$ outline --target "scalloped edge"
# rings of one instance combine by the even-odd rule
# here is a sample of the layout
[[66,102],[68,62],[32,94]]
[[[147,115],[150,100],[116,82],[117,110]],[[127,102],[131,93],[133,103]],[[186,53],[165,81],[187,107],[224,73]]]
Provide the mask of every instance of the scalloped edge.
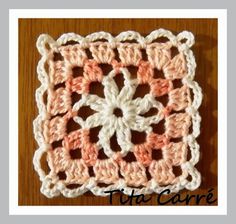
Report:
[[[146,37],[141,36],[138,32],[132,31],[123,32],[114,37],[110,33],[101,31],[90,34],[84,37],[74,33],[67,33],[60,36],[56,41],[50,36],[46,34],[41,34],[38,39],[36,45],[39,52],[42,56],[37,67],[38,78],[42,85],[36,90],[36,100],[39,113],[33,123],[34,135],[39,147],[34,154],[33,160],[34,168],[38,174],[42,183],[41,190],[42,193],[49,198],[57,196],[61,194],[67,197],[76,197],[90,190],[94,195],[101,196],[108,196],[103,192],[116,189],[124,189],[123,193],[130,195],[134,188],[135,194],[142,194],[161,193],[164,189],[169,189],[171,193],[176,193],[185,188],[192,191],[198,188],[201,182],[201,176],[195,167],[194,167],[199,160],[199,146],[196,139],[200,133],[200,126],[201,118],[199,114],[198,109],[202,101],[202,92],[197,82],[193,81],[195,74],[196,65],[194,56],[192,50],[190,49],[194,43],[194,37],[192,33],[187,31],[183,31],[176,36],[169,31],[164,29],[159,29],[154,31],[153,31]],[[46,108],[43,101],[43,96],[48,86],[49,81],[48,76],[44,68],[44,64],[47,60],[48,52],[47,45],[56,52],[58,47],[67,42],[72,40],[86,46],[88,42],[96,41],[100,39],[105,39],[115,47],[117,42],[128,40],[136,40],[143,48],[157,38],[163,36],[168,38],[174,47],[178,45],[178,49],[184,53],[187,61],[188,75],[181,80],[193,90],[193,102],[186,110],[192,119],[193,133],[186,136],[185,141],[187,142],[191,152],[191,159],[183,164],[181,164],[181,168],[186,170],[192,177],[191,182],[187,181],[186,178],[175,184],[162,187],[152,180],[150,182],[150,186],[139,189],[125,186],[124,180],[120,179],[117,183],[106,187],[101,187],[95,186],[95,181],[93,177],[80,187],[73,189],[69,189],[60,181],[55,182],[47,176],[41,167],[40,161],[42,156],[47,150],[49,146],[44,141],[41,125],[46,118]],[[181,43],[182,39],[186,39],[186,43]],[[55,185],[50,189],[51,184]]]

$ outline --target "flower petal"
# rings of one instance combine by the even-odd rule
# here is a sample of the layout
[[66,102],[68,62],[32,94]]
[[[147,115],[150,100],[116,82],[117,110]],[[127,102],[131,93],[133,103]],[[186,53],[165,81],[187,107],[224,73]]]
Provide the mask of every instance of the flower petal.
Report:
[[124,77],[124,86],[121,90],[118,97],[117,96],[117,101],[122,104],[123,103],[131,100],[136,90],[136,86],[138,85],[137,80],[134,80],[130,79],[130,75],[129,71],[125,68],[121,68],[120,70]]
[[88,117],[85,122],[85,126],[83,127],[87,128],[91,128],[100,126],[104,124],[105,120],[102,113],[97,112],[97,113],[94,114]]
[[151,128],[149,124],[146,119],[147,119],[147,118],[137,115],[135,118],[134,122],[130,122],[130,129],[135,130],[140,132],[149,131],[151,130]]
[[110,139],[113,135],[116,129],[117,123],[115,118],[114,120],[114,116],[109,116],[111,117],[107,117],[104,124],[99,133],[99,139],[98,144],[101,145],[101,146],[106,154],[110,157],[113,155],[113,152],[110,145]]
[[117,141],[121,148],[121,154],[128,153],[126,152],[130,151],[133,146],[133,143],[131,141],[131,133],[130,128],[127,124],[122,121],[122,118],[119,118],[117,121],[117,126],[116,131]]
[[132,101],[132,102],[136,107],[136,113],[138,114],[142,114],[148,112],[152,106],[153,102],[152,104],[152,98],[153,98],[151,94],[146,94],[143,98],[139,97]]
[[112,104],[113,105],[116,101],[119,91],[119,90],[113,78],[116,74],[115,70],[114,70],[110,72],[109,75],[103,78],[102,83],[104,86],[104,92],[105,98],[108,104]]
[[89,105],[91,109],[99,112],[104,110],[104,108],[106,104],[106,103],[105,99],[102,98],[96,95],[87,95],[86,100],[86,104],[88,107]]

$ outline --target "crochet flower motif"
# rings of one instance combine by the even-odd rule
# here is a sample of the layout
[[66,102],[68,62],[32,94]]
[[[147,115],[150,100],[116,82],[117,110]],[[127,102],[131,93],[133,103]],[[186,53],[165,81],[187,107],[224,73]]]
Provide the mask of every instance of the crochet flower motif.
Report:
[[[102,83],[104,86],[104,91],[105,99],[99,97],[95,95],[87,95],[80,101],[73,106],[73,111],[78,111],[83,106],[89,106],[97,112],[91,116],[84,122],[82,118],[76,116],[75,121],[85,128],[92,128],[95,126],[103,126],[99,134],[100,143],[107,155],[112,157],[114,154],[110,146],[110,138],[116,133],[118,143],[121,148],[121,155],[124,155],[132,149],[133,145],[131,141],[131,129],[136,130],[141,132],[146,131],[151,131],[150,124],[155,122],[156,123],[164,117],[161,112],[163,108],[162,104],[155,100],[149,93],[143,98],[137,98],[133,100],[134,93],[138,84],[137,80],[131,80],[129,71],[125,68],[119,68],[110,72],[107,76],[103,78]],[[154,116],[147,118],[140,115],[148,111],[152,105],[158,109],[159,113]],[[113,78],[117,75],[124,75],[124,86],[120,92],[116,83]]]
[[[138,193],[149,194],[153,192],[159,193],[166,188],[175,193],[184,188],[194,191],[200,184],[201,176],[194,166],[199,160],[199,147],[195,139],[199,134],[200,117],[197,110],[200,105],[202,96],[200,87],[193,79],[196,64],[190,48],[194,42],[193,35],[189,32],[185,31],[175,36],[169,31],[160,29],[153,32],[144,38],[139,33],[131,31],[121,33],[116,37],[112,37],[109,33],[99,32],[83,37],[71,33],[62,35],[56,42],[48,35],[42,35],[38,38],[37,46],[42,57],[38,65],[38,77],[42,84],[36,91],[36,98],[39,111],[39,115],[34,122],[34,134],[40,148],[35,152],[33,161],[35,169],[38,173],[42,182],[41,192],[48,197],[53,197],[62,194],[67,197],[76,197],[90,190],[93,194],[105,196],[105,191],[116,189],[124,189],[124,194],[130,194],[133,189]],[[92,91],[92,83],[98,83],[103,89],[103,96],[99,96]],[[145,134],[145,139],[141,142],[133,142],[133,132]],[[45,153],[50,172],[45,172],[41,164],[41,159]],[[143,86],[149,86],[149,91],[141,97],[136,95]],[[158,43],[153,41],[164,35],[170,40],[165,43]],[[81,111],[87,107],[91,109],[91,113],[86,112],[87,117],[81,116]],[[99,128],[95,141],[92,137],[92,130]],[[102,63],[112,67],[109,71],[102,70]],[[116,77],[123,77],[123,85],[116,83]],[[130,70],[130,66],[138,68],[134,75]],[[173,56],[172,47],[177,47],[178,53]],[[157,126],[164,121],[164,131]],[[162,77],[155,75],[156,70],[163,73]],[[161,96],[167,97],[167,103],[162,102]],[[114,147],[112,141],[114,136],[117,143]],[[125,40],[134,40],[138,43],[130,43]],[[101,42],[100,39],[107,39],[107,42]],[[118,59],[115,54],[115,48],[118,53]],[[175,81],[181,81],[177,87]],[[70,40],[77,44],[69,44]],[[69,128],[72,121],[73,129]],[[145,58],[141,50],[145,51]],[[154,109],[155,113],[148,113]],[[190,160],[186,160],[189,153]],[[176,174],[177,167],[180,171]]]

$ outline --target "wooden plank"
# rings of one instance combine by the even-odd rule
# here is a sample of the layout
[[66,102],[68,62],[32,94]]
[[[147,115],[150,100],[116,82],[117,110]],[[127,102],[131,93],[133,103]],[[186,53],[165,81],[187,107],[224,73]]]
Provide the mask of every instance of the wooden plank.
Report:
[[[210,188],[214,188],[214,196],[217,197],[217,19],[19,19],[19,205],[109,205],[109,198],[93,196],[90,192],[84,195],[73,199],[68,199],[61,196],[56,198],[50,199],[41,194],[39,190],[41,185],[37,173],[34,171],[32,161],[33,155],[38,146],[34,139],[32,123],[38,113],[35,100],[35,91],[40,84],[37,78],[36,69],[37,63],[40,57],[35,46],[37,38],[41,33],[47,33],[56,39],[62,34],[68,32],[74,32],[83,35],[98,31],[106,31],[116,35],[122,31],[133,30],[140,32],[143,35],[147,35],[152,31],[159,28],[163,28],[171,30],[175,34],[184,30],[189,30],[195,35],[196,43],[193,48],[197,63],[196,78],[195,78],[202,88],[204,95],[203,102],[200,111],[202,117],[201,130],[201,134],[198,139],[201,149],[201,155],[200,160],[197,166],[202,175],[202,183],[200,188],[193,192],[185,191],[180,192],[183,197],[187,194],[206,194]],[[144,205],[156,205],[156,198],[153,196],[151,200]],[[119,194],[114,197],[114,205],[119,205]],[[201,205],[207,204],[203,201]],[[189,204],[194,205],[194,201]]]

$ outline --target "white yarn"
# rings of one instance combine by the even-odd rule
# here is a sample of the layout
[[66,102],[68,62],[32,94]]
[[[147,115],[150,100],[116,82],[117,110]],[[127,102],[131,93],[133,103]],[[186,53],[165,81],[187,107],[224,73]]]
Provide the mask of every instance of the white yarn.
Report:
[[[45,34],[40,35],[37,42],[37,47],[42,57],[38,64],[37,71],[41,85],[36,91],[36,100],[39,111],[39,115],[34,122],[34,134],[39,147],[35,153],[33,160],[34,168],[38,173],[42,182],[41,192],[48,197],[58,196],[61,192],[65,197],[75,197],[80,195],[89,190],[95,195],[106,196],[105,191],[116,189],[124,189],[124,194],[130,194],[133,188],[136,194],[142,194],[160,193],[165,189],[169,189],[172,193],[177,192],[184,188],[189,190],[193,190],[199,187],[201,180],[200,173],[193,167],[199,161],[199,146],[196,140],[200,132],[200,123],[201,119],[198,110],[202,100],[202,94],[201,89],[197,83],[193,81],[196,65],[194,56],[190,48],[194,43],[194,36],[189,31],[184,31],[175,36],[170,31],[161,29],[151,32],[147,37],[142,37],[138,32],[130,31],[120,33],[118,36],[114,37],[109,33],[105,32],[99,32],[93,33],[85,37],[72,33],[64,34],[55,41],[49,35]],[[192,180],[187,182],[186,177],[180,176],[180,182],[170,185],[162,187],[152,179],[147,186],[140,189],[128,187],[122,178],[115,184],[105,187],[99,187],[93,177],[88,180],[85,184],[75,189],[68,189],[61,181],[46,174],[42,169],[40,161],[43,154],[51,147],[46,144],[42,135],[42,123],[48,116],[43,100],[43,95],[49,86],[48,75],[45,70],[44,65],[47,59],[48,51],[46,44],[57,52],[59,47],[69,41],[75,41],[86,47],[88,43],[102,39],[106,39],[115,49],[121,41],[135,40],[144,48],[158,38],[163,36],[168,38],[173,46],[176,46],[186,56],[188,72],[182,81],[193,91],[193,103],[185,110],[192,117],[193,132],[188,135],[184,140],[188,145],[191,152],[191,159],[180,166],[182,169],[192,176]],[[153,123],[158,123],[162,118],[160,114],[147,118],[133,115],[147,112],[154,105],[160,112],[164,106],[159,102],[157,103],[152,95],[148,94],[143,98],[131,99],[137,86],[137,80],[130,79],[130,72],[125,68],[121,68],[120,71],[124,76],[125,80],[123,90],[119,91],[113,79],[115,72],[111,71],[103,80],[105,100],[90,94],[87,95],[83,94],[81,100],[76,103],[73,107],[73,111],[77,111],[84,105],[89,106],[97,112],[84,121],[79,117],[75,117],[74,121],[78,123],[83,128],[90,128],[102,125],[102,128],[99,134],[99,147],[104,149],[104,152],[110,157],[114,156],[114,152],[110,149],[110,138],[116,131],[118,144],[121,146],[121,154],[125,155],[133,149],[133,144],[130,140],[131,136],[130,129],[148,133],[152,131],[150,125]],[[117,107],[122,108],[124,112],[124,117],[115,117],[112,113],[111,109]],[[127,105],[126,100],[129,99],[131,103]],[[186,39],[185,43],[180,42]]]

